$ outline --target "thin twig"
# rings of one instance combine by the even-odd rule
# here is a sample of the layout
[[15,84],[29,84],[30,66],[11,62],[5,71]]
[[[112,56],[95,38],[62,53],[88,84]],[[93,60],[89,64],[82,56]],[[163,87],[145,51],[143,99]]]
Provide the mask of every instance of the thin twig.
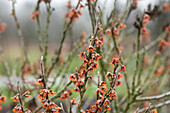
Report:
[[170,91],[167,92],[160,95],[155,96],[143,97],[137,98],[136,101],[145,101],[158,100],[163,98],[168,97],[170,96]]
[[45,35],[44,49],[44,72],[47,73],[47,62],[48,48],[48,43],[49,33],[48,29],[49,31],[50,17],[52,12],[51,9],[51,0],[50,1],[46,3],[47,16],[46,21]]
[[147,113],[150,108],[151,104],[152,103],[150,103],[145,112],[143,113]]
[[[42,55],[43,52],[43,45],[42,41],[41,28],[40,20],[39,16],[36,16],[36,18],[38,30],[37,29],[38,36],[39,48]],[[37,10],[39,14],[40,13],[39,4],[40,6],[41,0],[38,0],[37,3],[35,10],[36,12]]]
[[[167,101],[160,103],[159,104],[150,106],[149,110],[156,108],[160,108],[166,105],[169,105],[170,104],[170,100],[167,100]],[[145,111],[146,109],[147,108],[143,108],[139,110],[138,113],[141,113]]]
[[21,107],[22,112],[24,112],[24,108],[22,99],[21,94],[20,88],[19,85],[19,79],[17,82],[17,88],[18,92],[19,100]]
[[28,57],[25,44],[24,38],[21,30],[20,25],[17,18],[15,11],[15,0],[12,0],[12,15],[14,18],[17,29],[17,30],[19,37],[21,45],[22,49],[23,47],[24,56],[24,60],[26,60],[28,64],[29,62]]

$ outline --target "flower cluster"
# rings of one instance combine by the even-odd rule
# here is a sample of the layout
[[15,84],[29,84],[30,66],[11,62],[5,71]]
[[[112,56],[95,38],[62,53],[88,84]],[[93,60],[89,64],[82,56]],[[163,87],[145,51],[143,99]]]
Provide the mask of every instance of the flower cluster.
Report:
[[32,15],[30,19],[33,21],[35,21],[36,18],[40,17],[40,13],[37,11],[35,11],[31,13]]
[[89,113],[97,111],[102,111],[102,105],[104,105],[104,112],[109,111],[107,110],[111,110],[111,107],[108,105],[110,105],[112,100],[114,99],[118,99],[117,95],[115,91],[115,87],[120,86],[122,82],[123,81],[119,81],[119,79],[123,77],[123,74],[122,73],[118,73],[115,71],[118,67],[119,66],[121,67],[120,72],[125,71],[126,69],[124,65],[119,64],[120,59],[118,58],[113,58],[112,62],[110,63],[115,66],[114,71],[113,73],[109,72],[108,71],[106,75],[104,76],[107,78],[109,78],[110,82],[110,88],[107,92],[107,87],[104,81],[100,82],[98,85],[98,87],[96,91],[97,97],[97,99],[95,105],[91,106],[91,109],[87,110],[88,112]]
[[[170,41],[168,40],[163,39],[159,42],[158,47],[159,45],[159,49],[156,53],[156,56],[161,56],[161,52],[163,51],[170,46]],[[168,36],[170,36],[170,25],[169,25],[165,27],[165,31],[169,32],[168,33]]]
[[168,41],[163,39],[159,42],[158,46],[160,47],[160,51],[162,51],[166,49],[166,48],[170,46],[170,41]]
[[147,23],[148,24],[150,17],[151,16],[145,13],[142,18],[142,20],[138,15],[136,18],[136,23],[135,21],[134,25],[139,31],[140,29],[140,39],[143,39],[145,41],[143,42],[149,43],[150,41],[150,32],[146,27]]
[[19,94],[17,94],[13,97],[10,98],[13,99],[14,102],[19,102]]
[[119,35],[119,30],[123,30],[126,26],[127,25],[121,23],[119,24],[115,27],[113,29],[109,29],[105,30],[105,33],[109,35],[112,33],[113,38],[117,37],[118,39]]
[[69,89],[68,90],[63,92],[60,97],[61,100],[66,99],[68,98],[69,100],[70,96],[70,95],[72,91],[73,90]]
[[[21,107],[21,104],[17,104],[13,109],[13,112],[19,113],[23,113],[23,111]],[[24,97],[26,98],[30,98],[32,96],[28,94],[30,94],[30,91],[29,90],[27,91],[26,92],[22,94],[21,98],[21,102]],[[13,97],[10,98],[13,99],[14,102],[19,102],[20,101],[20,97],[19,96],[21,95],[17,94]]]
[[147,28],[146,30],[146,25],[148,24],[150,17],[148,14],[145,14],[143,18],[141,30],[140,28],[142,36],[142,40],[143,38],[147,44],[148,43],[150,42],[150,32]]
[[[107,91],[107,87],[104,81],[100,82],[96,91],[97,97],[97,99],[94,106],[93,104],[91,107],[91,109],[87,110],[88,113],[92,113],[96,111],[96,110],[101,111],[102,111],[102,103],[104,106],[104,112],[109,111],[107,110],[111,110],[111,107],[109,105],[112,103],[110,102],[114,97],[114,99],[118,99],[118,98],[115,91],[112,89],[113,90],[109,90],[108,94]],[[109,97],[108,99],[106,98]]]
[[43,78],[39,78],[36,82],[38,85],[43,87],[44,86],[43,82]]
[[[100,104],[103,100],[107,90],[107,87],[104,81],[103,81],[101,82],[100,82],[96,91],[96,93],[98,96],[98,98],[95,104],[96,105],[91,106],[92,110],[94,110],[98,109],[100,112],[102,109],[100,105]],[[106,108],[109,109],[111,108],[107,105],[110,105],[110,102],[107,100],[105,100],[104,102],[105,110]]]
[[16,113],[23,113],[22,108],[21,110],[21,105],[17,104],[13,109],[13,112]]
[[44,103],[46,98],[47,97],[49,96],[47,95],[54,95],[56,93],[51,90],[45,89],[41,89],[39,94],[38,97],[40,101],[40,102]]
[[74,92],[80,92],[82,89],[83,84],[84,86],[84,81],[82,80],[86,77],[85,76],[88,72],[92,72],[96,69],[98,68],[98,64],[96,63],[101,57],[102,56],[94,51],[96,50],[91,44],[87,49],[88,52],[92,54],[91,55],[90,60],[89,57],[86,52],[81,52],[81,55],[80,53],[79,57],[84,59],[82,65],[81,71],[79,73],[77,72],[71,75],[70,75],[69,79],[74,82],[74,83],[76,87],[74,90]]
[[71,21],[69,20],[73,20],[71,19],[76,20],[80,18],[78,17],[82,15],[81,9],[85,7],[81,4],[81,1],[83,0],[79,0],[76,8],[70,8],[70,1],[68,2],[67,7],[71,9],[69,10],[68,14],[65,14],[66,21],[67,23]]
[[38,96],[39,100],[41,103],[43,107],[44,108],[51,111],[51,113],[57,113],[61,111],[62,109],[49,99],[49,96],[52,95],[54,96],[55,92],[52,91],[54,90],[42,89],[41,88],[39,95]]
[[161,66],[155,71],[154,76],[158,76],[162,74],[165,68],[162,66]]
[[72,106],[73,105],[77,105],[78,104],[75,99],[74,97],[71,101]]
[[1,95],[0,96],[0,110],[2,110],[1,102],[2,104],[2,102],[5,103],[6,97]]

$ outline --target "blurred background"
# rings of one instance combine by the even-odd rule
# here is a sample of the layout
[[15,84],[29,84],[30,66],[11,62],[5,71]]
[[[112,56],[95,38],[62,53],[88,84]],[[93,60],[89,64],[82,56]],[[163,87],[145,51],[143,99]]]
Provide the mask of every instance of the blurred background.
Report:
[[[3,22],[7,24],[7,26],[4,33],[0,33],[0,44],[4,50],[5,54],[6,54],[7,58],[11,59],[19,57],[21,52],[19,40],[14,20],[13,19],[10,15],[12,11],[12,4],[10,0],[0,0],[0,22]],[[37,52],[39,52],[37,44],[38,43],[37,36],[38,38],[37,32],[37,28],[36,21],[32,21],[30,20],[31,16],[31,12],[33,12],[36,5],[37,0],[17,0],[16,3],[16,14],[18,18],[26,44],[28,50],[28,54],[33,53],[37,54]],[[52,0],[52,6],[55,10],[52,14],[50,21],[49,34],[49,52],[50,52],[54,53],[57,48],[59,43],[61,39],[64,23],[65,20],[63,15],[67,13],[67,9],[66,4],[67,4],[67,0]],[[78,21],[74,22],[72,31],[72,34],[67,33],[69,37],[71,36],[72,38],[66,38],[65,45],[66,45],[70,44],[70,39],[72,39],[72,42],[76,41],[80,36],[83,31],[85,31],[88,37],[92,32],[91,23],[90,18],[88,13],[88,9],[87,7],[81,11],[83,14]],[[147,10],[147,7],[150,3],[152,8],[156,5],[160,6],[161,4],[169,0],[139,0],[139,3],[137,9],[133,11],[128,19],[127,24],[127,28],[124,30],[128,29],[133,26],[134,21],[137,14],[142,14],[143,10]],[[150,22],[149,26],[148,27],[152,31],[151,38],[157,36],[162,30],[162,26],[165,26],[170,20],[170,12],[168,12],[158,16],[154,21]],[[113,9],[114,0],[99,0],[98,3],[102,8],[105,8],[103,17],[105,21],[109,14],[110,14],[112,9]],[[40,20],[43,27],[42,28],[42,35],[44,35],[44,30],[46,22],[46,11],[45,4],[41,4],[41,16]],[[126,6],[126,0],[117,0],[116,8],[116,12],[117,14],[121,12]],[[74,6],[77,2],[77,0],[74,0],[70,3]],[[65,46],[64,49],[68,50],[70,49]]]

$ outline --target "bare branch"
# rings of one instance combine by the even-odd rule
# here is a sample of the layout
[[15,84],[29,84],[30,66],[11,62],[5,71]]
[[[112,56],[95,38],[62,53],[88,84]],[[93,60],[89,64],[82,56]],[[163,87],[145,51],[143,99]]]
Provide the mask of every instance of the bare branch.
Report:
[[[159,104],[150,106],[149,110],[156,108],[160,108],[166,105],[169,105],[170,104],[170,100],[168,100]],[[146,109],[147,108],[143,108],[139,110],[138,113],[141,113],[145,111]]]
[[147,97],[141,97],[136,99],[136,101],[145,101],[156,100],[164,98],[170,96],[170,91],[165,93],[164,93],[160,95]]

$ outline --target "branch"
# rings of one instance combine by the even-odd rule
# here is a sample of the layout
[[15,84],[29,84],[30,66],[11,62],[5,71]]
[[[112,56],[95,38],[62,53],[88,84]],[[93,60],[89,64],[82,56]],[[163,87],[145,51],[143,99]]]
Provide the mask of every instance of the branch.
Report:
[[45,36],[44,49],[44,70],[46,74],[47,72],[46,73],[47,70],[47,64],[46,66],[47,61],[48,49],[48,45],[49,31],[50,17],[52,12],[51,7],[51,1],[47,2],[46,5],[47,14],[46,23],[45,32]]
[[24,38],[21,30],[20,25],[17,18],[15,11],[15,2],[16,1],[12,0],[12,15],[14,18],[15,23],[17,28],[17,30],[19,37],[21,45],[21,47],[22,47],[24,52],[25,60],[29,63],[28,57],[25,44]]
[[[146,48],[146,52],[147,51],[149,50],[158,43],[165,37],[167,33],[165,32],[163,32],[163,33],[159,35],[157,39],[156,39],[146,46],[145,47],[145,48],[143,48],[139,51],[139,55],[143,54],[145,51]],[[137,52],[136,54],[135,52],[132,58],[136,57],[137,56]]]
[[44,89],[46,89],[46,82],[44,73],[43,62],[43,56],[41,56],[40,64],[41,68],[41,75],[42,73],[41,78],[43,79],[42,82],[43,80]]
[[[169,105],[170,104],[170,100],[168,100],[159,104],[150,106],[150,108],[148,109],[160,108],[166,105]],[[140,113],[144,112],[147,108],[143,108],[139,110],[138,113]]]
[[24,112],[24,108],[22,99],[20,90],[19,83],[19,79],[17,82],[17,88],[18,92],[19,100],[21,107],[22,112]]
[[137,98],[136,101],[145,101],[156,100],[164,98],[170,96],[170,91],[165,93],[164,93],[160,95],[155,96],[143,97]]
[[[63,34],[62,37],[60,44],[59,49],[57,52],[57,54],[54,61],[51,66],[47,73],[47,78],[48,78],[51,72],[57,63],[58,63],[60,56],[63,46],[64,41],[66,37],[66,32],[67,34],[68,29],[72,23],[73,21],[73,17],[71,17],[70,22],[65,26],[62,34]],[[76,9],[77,10],[79,5],[80,4],[77,4]],[[79,1],[80,1],[81,0],[79,0]]]

